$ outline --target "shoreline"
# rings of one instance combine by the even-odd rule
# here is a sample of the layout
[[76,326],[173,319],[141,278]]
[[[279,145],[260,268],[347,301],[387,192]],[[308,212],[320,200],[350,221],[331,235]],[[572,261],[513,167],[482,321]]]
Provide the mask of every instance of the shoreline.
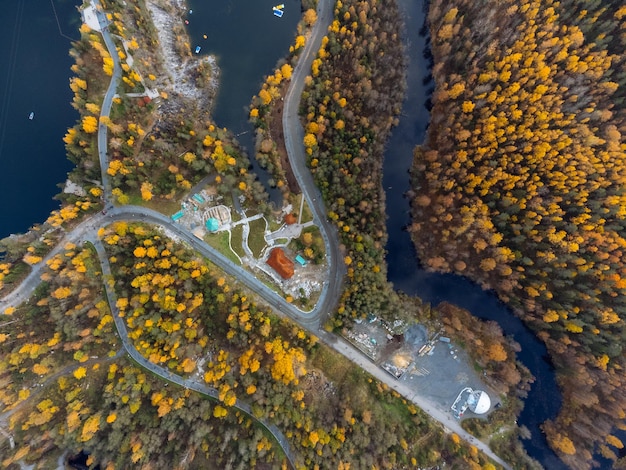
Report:
[[[193,56],[190,48],[189,35],[183,25],[179,25],[179,19],[187,9],[186,3],[182,0],[174,0],[169,7],[176,9],[175,13],[167,9],[160,0],[147,0],[146,4],[159,38],[159,44],[164,70],[171,80],[170,84],[161,83],[160,85],[185,98],[201,102],[209,113],[212,109],[219,86],[220,73],[216,57],[212,55]],[[204,89],[188,81],[188,77],[195,75],[203,64],[209,67],[211,76],[207,88],[208,93],[204,93]],[[186,58],[181,56],[176,49],[175,31],[179,26],[184,33]]]

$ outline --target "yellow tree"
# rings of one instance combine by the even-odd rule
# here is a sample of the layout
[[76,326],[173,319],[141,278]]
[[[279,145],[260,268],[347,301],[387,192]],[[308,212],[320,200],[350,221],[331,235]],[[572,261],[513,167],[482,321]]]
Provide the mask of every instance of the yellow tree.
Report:
[[82,430],[81,435],[79,438],[79,442],[85,442],[90,440],[95,434],[99,429],[100,425],[100,420],[101,418],[100,413],[98,413],[92,416],[91,416],[86,420]]
[[82,121],[82,127],[85,132],[90,133],[94,133],[97,131],[98,125],[98,120],[96,117],[92,116],[85,116]]
[[313,9],[308,9],[305,13],[303,17],[303,19],[306,25],[311,26],[315,23],[317,19],[317,15],[315,10]]
[[153,197],[152,191],[153,187],[153,185],[147,181],[144,181],[141,186],[141,194],[142,200],[147,201],[151,200]]
[[292,74],[293,69],[292,69],[291,65],[287,64],[284,64],[281,68],[280,70],[283,77],[283,78],[288,79],[290,79]]

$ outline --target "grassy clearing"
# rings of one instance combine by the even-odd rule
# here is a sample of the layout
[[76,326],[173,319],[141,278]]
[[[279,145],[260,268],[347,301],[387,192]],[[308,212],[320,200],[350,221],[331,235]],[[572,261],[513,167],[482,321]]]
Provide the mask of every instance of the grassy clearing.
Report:
[[228,232],[220,232],[213,234],[208,234],[204,237],[204,241],[224,255],[236,264],[240,266],[241,262],[235,253],[230,249],[229,242],[229,236]]
[[266,226],[266,223],[264,219],[259,219],[249,222],[250,230],[248,240],[248,244],[253,253],[256,258],[260,257],[262,250],[266,247],[266,243],[264,238],[264,234]]
[[339,383],[345,379],[348,375],[353,366],[345,357],[326,347],[321,347],[314,350],[310,357],[310,360],[315,367],[321,369],[329,380]]
[[[301,223],[305,223],[313,220],[313,217],[312,212],[306,200],[305,200],[303,205],[302,212]],[[297,203],[300,204],[300,199],[304,196],[301,194]],[[298,206],[297,205],[299,211],[299,205]]]
[[232,195],[229,191],[227,193],[223,195],[223,199],[220,203],[231,209],[231,218],[232,222],[235,222],[240,220],[241,218],[240,214],[235,210],[235,208]]
[[273,232],[279,229],[283,224],[283,222],[276,222],[274,219],[274,217],[271,217],[268,222],[270,231]]
[[180,202],[176,201],[159,198],[154,198],[149,201],[144,201],[139,194],[129,194],[129,205],[133,205],[142,206],[158,212],[169,216],[181,209]]
[[243,240],[243,225],[237,225],[231,229],[231,241],[232,249],[242,258],[245,254],[242,246]]

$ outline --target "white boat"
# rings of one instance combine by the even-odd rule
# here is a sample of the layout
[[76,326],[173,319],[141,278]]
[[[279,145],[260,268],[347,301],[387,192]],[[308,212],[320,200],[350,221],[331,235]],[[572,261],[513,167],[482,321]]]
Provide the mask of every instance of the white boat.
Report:
[[34,112],[30,112],[28,119],[31,120],[33,120],[35,115],[35,113]]
[[198,54],[200,52],[201,48],[201,46],[197,46],[195,49],[195,53]]

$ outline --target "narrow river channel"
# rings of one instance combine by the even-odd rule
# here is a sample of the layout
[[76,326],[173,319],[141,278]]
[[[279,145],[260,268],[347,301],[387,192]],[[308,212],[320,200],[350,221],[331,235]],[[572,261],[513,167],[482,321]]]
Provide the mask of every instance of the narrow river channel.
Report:
[[497,321],[506,335],[512,335],[523,349],[517,356],[536,378],[526,401],[518,423],[527,427],[532,432],[532,439],[523,441],[527,453],[549,470],[566,468],[551,450],[540,428],[541,423],[556,416],[561,404],[561,395],[557,385],[553,368],[548,360],[546,348],[506,305],[499,301],[494,293],[484,291],[476,284],[461,276],[427,272],[419,263],[416,252],[406,228],[411,222],[409,201],[404,195],[409,189],[409,171],[412,161],[412,151],[415,145],[423,142],[429,119],[428,100],[435,86],[429,74],[430,69],[428,32],[425,23],[427,5],[426,0],[398,0],[406,22],[406,42],[408,46],[407,92],[398,127],[394,128],[386,149],[384,167],[383,184],[386,191],[387,227],[389,238],[387,246],[388,280],[393,283],[396,289],[417,296],[433,305],[446,301],[466,309],[481,319]]

